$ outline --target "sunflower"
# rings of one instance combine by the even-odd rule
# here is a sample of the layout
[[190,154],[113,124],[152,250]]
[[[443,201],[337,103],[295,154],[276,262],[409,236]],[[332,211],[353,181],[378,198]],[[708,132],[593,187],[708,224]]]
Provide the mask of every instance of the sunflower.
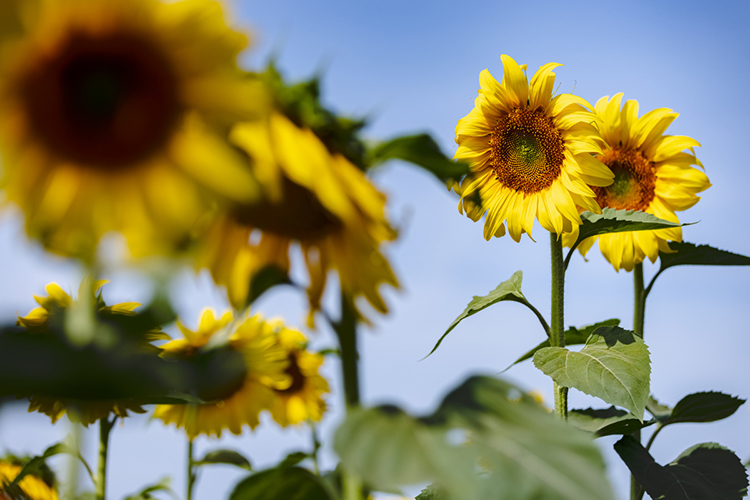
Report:
[[[128,412],[145,413],[141,406],[129,402],[125,400],[95,401],[62,400],[44,396],[32,395],[30,399],[29,412],[37,411],[50,417],[53,424],[66,413],[72,421],[79,422],[85,426],[112,415],[123,418],[128,416]],[[44,334],[49,332],[50,322],[58,323],[62,322],[61,316],[67,310],[76,306],[76,301],[56,283],[50,283],[46,287],[47,296],[33,296],[40,306],[34,309],[25,316],[17,318],[17,325],[22,327],[32,334]],[[79,298],[89,292],[96,312],[100,317],[130,316],[135,314],[134,309],[141,305],[136,302],[128,302],[107,306],[103,301],[100,289],[107,281],[96,281],[92,287],[90,281],[84,280],[79,287]],[[144,338],[144,348],[148,347],[148,341],[161,340],[169,337],[158,329],[147,332]]]
[[298,126],[283,114],[275,112],[266,120],[238,124],[232,131],[231,140],[250,156],[255,176],[263,186],[264,197],[259,203],[237,204],[210,227],[197,256],[197,266],[209,268],[217,284],[226,286],[230,300],[235,307],[243,308],[247,301],[250,280],[260,270],[271,264],[287,273],[290,267],[289,255],[290,247],[295,244],[301,247],[310,280],[307,290],[311,309],[309,323],[320,306],[330,270],[338,273],[342,291],[353,299],[362,296],[379,312],[387,313],[387,307],[378,289],[383,282],[398,288],[398,283],[379,245],[395,238],[395,232],[386,221],[384,212],[385,198],[367,179],[364,173],[342,155],[329,150],[312,130]]
[[218,197],[248,202],[258,194],[257,184],[244,165],[243,158],[225,140],[231,123],[261,115],[265,100],[259,85],[240,73],[235,60],[247,43],[247,37],[226,27],[219,3],[207,0],[188,0],[172,3],[149,0],[114,2],[107,0],[27,0],[10,3],[22,10],[21,23],[0,23],[0,102],[0,151],[3,161],[2,185],[7,199],[21,207],[26,217],[26,231],[56,253],[91,259],[102,234],[118,230],[126,237],[133,256],[171,251],[184,244]]
[[[680,223],[674,212],[689,209],[701,199],[696,194],[711,186],[707,175],[692,165],[703,166],[693,153],[693,147],[701,145],[691,137],[663,135],[678,114],[667,108],[655,109],[638,118],[638,102],[630,99],[621,107],[622,94],[616,94],[611,99],[607,96],[600,99],[594,109],[600,120],[600,131],[605,144],[599,159],[611,169],[615,176],[613,184],[605,187],[593,186],[597,203],[603,207],[644,211],[671,222]],[[680,227],[659,230],[617,233],[598,236],[600,251],[618,272],[620,268],[630,271],[647,257],[655,263],[660,251],[670,252],[667,241],[682,241],[682,231]],[[598,239],[591,236],[577,247],[584,256]],[[577,240],[578,232],[576,227],[574,232],[564,238],[564,243],[570,246]]]
[[[33,500],[57,500],[58,496],[53,486],[34,474],[34,472],[24,476],[18,484],[24,499]],[[14,498],[11,493],[6,491],[5,487],[14,480],[22,470],[22,466],[5,460],[0,460],[0,500],[13,500]]]
[[288,364],[287,355],[275,339],[274,326],[259,315],[247,316],[233,323],[233,313],[225,312],[218,320],[212,309],[205,309],[202,314],[197,331],[193,331],[178,323],[184,338],[172,341],[162,346],[166,355],[188,356],[207,344],[212,337],[220,332],[229,334],[229,347],[243,355],[248,371],[240,387],[229,396],[216,402],[194,405],[160,405],[155,408],[154,417],[162,420],[167,424],[175,424],[177,428],[183,428],[191,440],[201,434],[220,436],[225,428],[234,434],[241,434],[244,424],[253,429],[258,426],[260,412],[269,408],[274,398],[274,386],[284,386],[290,384],[290,376],[285,373]]
[[318,371],[324,360],[323,355],[309,352],[306,348],[306,339],[302,333],[282,326],[277,333],[277,341],[286,352],[289,363],[285,371],[290,377],[289,383],[274,388],[275,397],[270,409],[273,419],[282,426],[294,425],[308,420],[313,421],[320,421],[326,408],[322,395],[329,392],[329,387],[325,378],[319,375]]
[[459,146],[453,158],[470,163],[470,174],[454,189],[460,194],[459,211],[476,222],[486,213],[484,236],[486,240],[505,235],[506,229],[517,243],[525,231],[530,236],[535,218],[548,231],[558,234],[569,232],[580,223],[579,210],[601,211],[595,200],[595,194],[589,186],[605,186],[612,183],[613,174],[591,154],[600,154],[599,134],[594,126],[597,119],[584,99],[566,93],[552,97],[555,75],[552,70],[560,64],[549,63],[541,67],[532,78],[530,85],[523,68],[507,55],[501,55],[505,76],[499,84],[486,69],[480,73],[480,90],[473,110],[458,122],[454,138]]

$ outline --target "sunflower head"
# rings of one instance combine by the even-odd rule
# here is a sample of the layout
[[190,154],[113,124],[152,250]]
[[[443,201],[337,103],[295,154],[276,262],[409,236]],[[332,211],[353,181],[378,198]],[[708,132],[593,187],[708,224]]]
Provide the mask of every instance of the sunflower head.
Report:
[[294,425],[307,421],[319,421],[326,409],[326,405],[323,399],[323,395],[329,392],[328,381],[318,373],[324,359],[323,355],[308,351],[306,347],[307,343],[303,333],[283,327],[277,331],[277,341],[283,348],[287,354],[289,364],[286,369],[289,379],[288,383],[277,385],[274,389],[275,397],[270,410],[275,421],[283,426]]
[[[5,167],[2,183],[9,199],[25,211],[28,232],[58,253],[91,258],[100,237],[111,229],[124,233],[134,255],[174,249],[184,244],[206,211],[221,197],[248,200],[257,195],[257,184],[244,167],[242,157],[225,141],[228,128],[235,119],[247,120],[261,113],[265,102],[258,84],[241,74],[235,60],[247,43],[247,37],[226,27],[218,3],[202,0],[163,3],[158,0],[135,0],[120,3],[103,0],[30,0],[24,6],[21,27],[17,31],[0,23],[0,94],[0,149]],[[11,2],[20,10],[22,2]]]
[[555,76],[553,70],[560,64],[548,63],[538,70],[529,82],[525,73],[525,66],[519,66],[510,56],[502,55],[504,77],[499,84],[486,69],[480,75],[480,90],[473,110],[457,124],[455,139],[459,146],[454,158],[470,163],[471,172],[456,189],[460,196],[459,211],[476,221],[486,214],[484,237],[501,236],[508,230],[515,241],[519,241],[522,233],[530,234],[535,220],[546,230],[558,234],[569,232],[580,223],[579,210],[600,211],[590,186],[606,186],[612,182],[613,174],[591,154],[601,154],[599,134],[595,126],[598,118],[590,111],[591,106],[582,98],[568,94],[552,96]]
[[220,437],[224,429],[240,435],[245,425],[253,429],[259,425],[259,413],[270,406],[274,396],[272,387],[290,383],[290,377],[285,371],[288,365],[287,355],[275,340],[274,326],[258,315],[245,317],[234,322],[232,312],[226,312],[218,320],[212,310],[208,309],[202,313],[198,329],[194,332],[180,323],[179,327],[185,338],[173,340],[163,346],[165,355],[189,357],[218,337],[223,336],[229,347],[243,356],[247,369],[246,375],[239,385],[216,401],[199,404],[173,405],[160,405],[155,408],[154,417],[183,429],[191,440],[201,434]]
[[[604,97],[597,102],[595,109],[604,144],[599,159],[611,169],[615,177],[610,186],[593,186],[597,203],[603,207],[643,211],[672,222],[679,222],[675,212],[688,209],[699,201],[697,194],[711,185],[692,149],[700,145],[696,140],[686,136],[665,135],[666,130],[678,114],[667,108],[659,108],[638,117],[638,102],[633,100],[621,103],[622,93],[611,97]],[[617,271],[621,268],[630,271],[647,257],[654,263],[658,257],[659,251],[670,252],[668,241],[682,241],[681,227],[659,230],[609,234],[598,237],[599,247],[605,257]],[[581,242],[578,248],[584,256],[597,240],[596,236]],[[577,231],[565,236],[564,243],[571,246],[577,237]]]
[[[127,302],[107,306],[102,297],[101,288],[107,281],[97,281],[92,284],[90,280],[83,280],[80,286],[77,300],[67,293],[57,283],[51,283],[46,286],[47,296],[33,296],[40,307],[35,308],[25,316],[18,316],[17,325],[22,327],[31,334],[40,335],[48,335],[60,328],[66,328],[66,315],[70,314],[72,309],[83,307],[80,303],[80,298],[88,296],[86,300],[99,320],[105,321],[109,320],[116,321],[118,316],[131,316],[140,304],[136,302]],[[31,395],[29,411],[37,411],[50,417],[53,424],[67,412],[70,419],[86,426],[112,414],[120,418],[128,417],[128,410],[140,414],[145,412],[140,405],[123,400],[87,401],[67,399],[57,399],[45,396]],[[143,333],[137,348],[145,351],[155,349],[147,342],[169,338],[159,329],[154,329]]]
[[[57,500],[58,496],[55,487],[55,480],[54,475],[49,468],[44,464],[40,470],[28,474],[17,484],[23,499],[34,500]],[[21,471],[24,465],[24,460],[7,459],[0,459],[0,500],[13,500],[18,497],[14,496],[14,492],[6,490],[7,485],[11,483],[18,475]]]

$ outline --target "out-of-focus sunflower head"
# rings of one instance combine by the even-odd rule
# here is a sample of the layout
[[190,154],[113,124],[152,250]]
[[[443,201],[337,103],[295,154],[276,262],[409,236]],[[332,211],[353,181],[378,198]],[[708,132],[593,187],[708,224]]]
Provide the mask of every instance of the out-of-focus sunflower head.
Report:
[[244,158],[225,139],[233,121],[247,121],[264,114],[269,102],[258,81],[239,71],[235,60],[247,44],[247,37],[226,27],[219,3],[207,0],[190,0],[168,3],[157,0],[131,0],[123,3],[106,0],[32,0],[10,3],[19,22],[0,23],[0,151],[3,161],[2,185],[9,201],[19,205],[25,214],[28,234],[41,240],[48,249],[62,254],[91,258],[101,236],[112,230],[125,234],[132,255],[173,251],[183,245],[208,211],[213,209],[219,198],[247,202],[258,196],[258,185],[244,164]]
[[[25,329],[29,334],[49,337],[58,336],[66,344],[76,345],[78,349],[113,349],[117,344],[122,355],[132,352],[139,353],[153,352],[157,349],[149,342],[170,338],[158,328],[138,332],[131,338],[121,339],[110,327],[116,325],[119,318],[134,316],[134,311],[140,304],[136,302],[125,302],[108,306],[103,300],[101,288],[107,281],[92,282],[86,278],[80,285],[78,299],[74,298],[55,283],[51,283],[46,286],[47,296],[34,296],[40,307],[35,308],[25,316],[18,316],[17,325]],[[29,411],[38,411],[50,417],[53,423],[67,413],[70,419],[81,423],[86,426],[112,414],[118,417],[127,417],[129,412],[145,413],[139,404],[126,400],[103,400],[61,399],[39,394],[29,394],[30,403]],[[82,342],[80,330],[91,328],[92,337]],[[81,322],[81,318],[87,318],[91,322]],[[76,330],[75,334],[69,333],[71,329]]]
[[[258,272],[272,265],[286,274],[290,269],[289,250],[292,245],[299,245],[303,251],[309,282],[307,287],[312,316],[319,308],[330,271],[337,272],[342,291],[353,299],[363,297],[379,312],[385,313],[387,308],[378,288],[383,282],[397,287],[398,283],[381,248],[382,244],[394,239],[396,234],[385,217],[385,196],[372,185],[365,174],[361,143],[356,134],[362,122],[343,120],[324,110],[317,100],[317,86],[278,87],[267,83],[273,90],[278,109],[264,120],[238,123],[230,134],[231,141],[248,155],[253,173],[262,187],[262,199],[251,203],[238,203],[212,225],[197,258],[197,265],[210,270],[216,282],[227,287],[229,298],[236,307],[243,307],[248,299],[249,283]],[[253,232],[259,235],[250,242]]]
[[7,456],[0,460],[0,500],[14,500],[18,499],[29,500],[57,500],[56,479],[51,469],[43,463],[21,479],[13,489],[7,487],[18,475],[29,459],[23,459],[13,456]]
[[[692,148],[700,145],[695,139],[685,136],[672,136],[664,133],[679,114],[667,108],[658,108],[638,117],[638,101],[629,100],[622,104],[623,93],[611,97],[605,96],[598,101],[595,107],[603,141],[602,153],[597,157],[613,171],[614,181],[609,186],[591,186],[601,207],[642,211],[671,222],[680,223],[676,213],[692,207],[701,199],[697,194],[712,186]],[[682,241],[682,231],[680,227],[659,230],[615,233],[586,239],[577,247],[584,257],[597,240],[602,253],[617,271],[622,268],[629,272],[648,257],[654,263],[660,252],[671,252],[667,241]],[[565,245],[572,246],[578,237],[578,227],[572,233],[565,235],[563,241]]]

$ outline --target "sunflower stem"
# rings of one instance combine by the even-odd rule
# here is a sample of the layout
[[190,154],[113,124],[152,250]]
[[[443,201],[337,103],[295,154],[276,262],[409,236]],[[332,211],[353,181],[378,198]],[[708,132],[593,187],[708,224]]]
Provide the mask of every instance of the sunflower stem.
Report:
[[312,458],[314,469],[315,475],[320,475],[319,458],[319,450],[321,447],[321,443],[320,443],[315,423],[308,419],[308,421],[310,428],[313,445]]
[[192,494],[196,478],[193,445],[194,447],[192,438],[188,438],[187,455],[187,477],[186,496],[186,500],[192,500]]
[[108,455],[109,438],[112,429],[117,418],[115,415],[110,422],[107,417],[99,419],[99,451],[95,490],[95,496],[96,500],[105,500],[106,496],[106,474]]
[[[635,265],[633,273],[634,281],[634,312],[633,329],[634,333],[642,338],[644,337],[645,308],[646,298],[646,292],[644,287],[643,264],[639,263]],[[632,474],[631,477],[630,500],[640,500],[643,496],[644,492],[640,484]],[[630,435],[639,442],[641,441],[641,433],[639,429]],[[652,441],[650,441],[648,446],[650,447]],[[658,432],[658,428],[653,437]]]
[[[550,346],[557,347],[565,347],[564,328],[564,280],[565,268],[563,259],[562,238],[554,233],[550,233],[551,251],[551,315],[550,338]],[[567,419],[567,404],[568,388],[560,386],[554,382],[554,404],[556,416],[563,419]]]

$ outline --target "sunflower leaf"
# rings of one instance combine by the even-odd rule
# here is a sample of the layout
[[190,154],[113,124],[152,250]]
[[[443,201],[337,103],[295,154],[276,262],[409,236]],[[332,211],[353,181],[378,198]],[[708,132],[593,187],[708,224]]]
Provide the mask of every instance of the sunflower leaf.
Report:
[[602,399],[608,403],[626,408],[641,420],[649,393],[650,363],[649,351],[643,340],[632,332],[616,326],[598,328],[589,338],[580,353],[557,347],[549,347],[541,349],[534,354],[534,365],[560,385],[566,387],[573,387],[585,393]]
[[[589,436],[553,416],[531,398],[512,385],[491,377],[471,377],[445,397],[437,410],[431,415],[419,418],[409,415],[398,407],[384,406],[352,412],[334,436],[334,448],[341,458],[343,466],[360,476],[376,490],[396,490],[402,485],[438,480],[440,493],[444,493],[446,498],[470,498],[474,500],[528,500],[542,498],[587,500],[612,499],[612,493],[604,473],[604,466],[600,453]],[[484,471],[477,476],[478,466]]]
[[274,468],[250,475],[238,483],[230,496],[228,500],[332,500],[336,497],[329,490],[319,477],[307,470],[299,467],[288,467],[284,468]]
[[435,352],[447,335],[463,320],[501,301],[512,301],[522,303],[531,309],[537,316],[546,332],[549,332],[549,327],[544,319],[540,314],[527,300],[521,291],[521,286],[523,275],[522,271],[518,271],[513,274],[511,278],[497,286],[495,289],[485,296],[474,296],[465,309],[451,324],[435,345],[426,358]]
[[217,449],[209,452],[200,460],[195,462],[195,465],[201,466],[203,465],[224,464],[233,465],[240,468],[248,470],[252,470],[251,464],[248,459],[238,452],[233,450],[225,449]]
[[691,422],[695,423],[714,422],[731,416],[746,401],[733,396],[718,392],[701,392],[687,395],[679,401],[672,410],[664,425],[675,423]]
[[606,409],[574,409],[569,411],[568,416],[568,422],[582,430],[588,431],[593,433],[595,437],[601,437],[611,435],[627,435],[653,424],[654,420],[647,422],[642,422],[627,412],[611,406]]
[[287,284],[293,284],[285,271],[274,265],[270,265],[261,269],[253,275],[249,287],[247,302],[248,306],[254,302],[263,294],[271,288],[278,285]]
[[739,458],[731,451],[715,443],[704,443],[693,446],[681,454],[676,460],[665,466],[659,465],[639,442],[630,436],[625,436],[614,445],[616,451],[627,465],[635,478],[652,498],[667,500],[730,500],[739,499],[745,496],[748,485],[747,473]]
[[668,419],[672,412],[672,408],[666,405],[659,403],[651,394],[647,401],[646,406],[646,410],[648,410],[656,420],[662,423]]
[[[565,345],[571,345],[584,344],[589,337],[597,328],[605,326],[618,326],[621,320],[613,318],[604,321],[578,328],[570,326],[564,333]],[[546,347],[550,347],[549,338],[536,346],[513,362],[506,370],[514,365],[533,357],[534,354],[539,350]]]
[[468,164],[451,160],[443,154],[435,140],[428,133],[409,136],[399,137],[380,144],[368,151],[368,163],[375,164],[382,163],[389,160],[396,159],[407,161],[426,170],[443,182],[450,180],[459,180],[469,172]]
[[660,267],[658,272],[654,275],[645,292],[647,296],[658,276],[667,269],[681,265],[737,266],[746,266],[750,265],[750,257],[719,249],[706,245],[698,245],[686,242],[669,242],[669,247],[673,251],[669,253],[663,252],[659,253]]

